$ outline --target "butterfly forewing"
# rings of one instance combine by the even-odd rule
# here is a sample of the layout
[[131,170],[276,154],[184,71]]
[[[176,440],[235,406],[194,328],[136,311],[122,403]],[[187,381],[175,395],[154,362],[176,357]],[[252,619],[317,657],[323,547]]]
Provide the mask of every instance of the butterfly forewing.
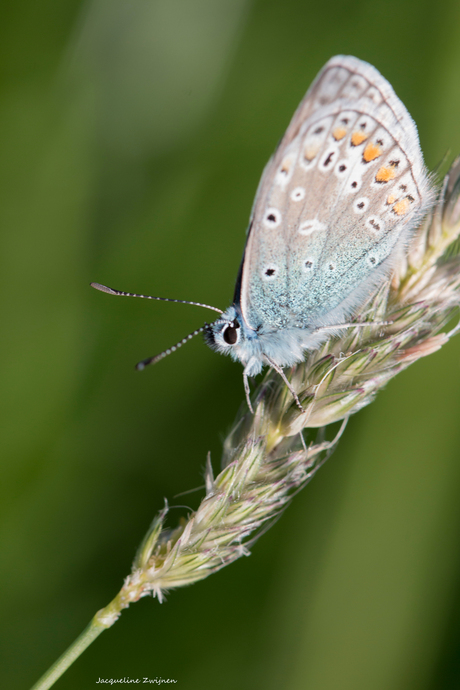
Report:
[[410,116],[390,85],[373,67],[354,58],[340,56],[329,61],[320,73],[297,110],[275,154],[265,169],[254,206],[251,228],[245,252],[241,289],[241,306],[243,315],[250,327],[266,330],[292,327],[309,328],[336,323],[360,304],[391,268],[391,262],[398,248],[404,247],[417,218],[426,211],[432,197],[421,154],[416,128]]

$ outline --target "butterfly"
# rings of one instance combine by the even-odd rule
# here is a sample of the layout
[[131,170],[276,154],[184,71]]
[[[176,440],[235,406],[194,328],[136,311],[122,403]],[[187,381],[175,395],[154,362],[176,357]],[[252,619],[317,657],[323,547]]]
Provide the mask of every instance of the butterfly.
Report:
[[[317,76],[295,113],[282,140],[263,172],[252,210],[245,248],[236,283],[233,304],[225,311],[199,303],[220,313],[219,319],[197,330],[166,351],[137,365],[141,368],[162,358],[201,332],[212,349],[242,362],[246,396],[251,409],[248,378],[257,375],[265,365],[274,368],[283,378],[301,407],[283,371],[305,359],[306,353],[315,349],[334,332],[339,332],[378,288],[387,280],[396,262],[404,253],[413,234],[434,200],[433,186],[424,165],[415,123],[387,80],[370,64],[352,56],[336,56],[329,60]],[[92,286],[111,294],[146,297],[118,291],[93,282]]]

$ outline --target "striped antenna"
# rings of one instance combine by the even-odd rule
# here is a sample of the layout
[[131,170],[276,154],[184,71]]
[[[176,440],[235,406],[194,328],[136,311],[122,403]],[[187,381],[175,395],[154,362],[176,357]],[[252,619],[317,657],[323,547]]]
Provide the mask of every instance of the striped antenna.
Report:
[[102,292],[113,295],[120,296],[136,297],[141,298],[160,301],[174,302],[179,303],[203,307],[214,311],[220,314],[224,313],[220,309],[206,304],[189,301],[159,297],[145,295],[116,290],[98,283],[92,281],[91,286],[96,289]]
[[137,364],[135,368],[140,371],[144,369],[148,365],[154,364],[170,354],[174,352],[181,347],[191,339],[198,334],[203,332],[206,328],[208,324],[204,324],[206,325],[196,330],[184,338],[175,345],[169,348],[157,355],[143,360]]

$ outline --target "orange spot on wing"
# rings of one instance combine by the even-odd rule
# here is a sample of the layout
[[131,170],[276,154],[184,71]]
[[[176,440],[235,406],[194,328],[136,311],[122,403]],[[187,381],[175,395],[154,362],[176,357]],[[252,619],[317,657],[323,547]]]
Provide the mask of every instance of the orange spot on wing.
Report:
[[362,132],[358,131],[357,131],[352,134],[351,141],[352,146],[357,146],[364,142],[368,137],[368,135]]
[[347,132],[345,128],[337,127],[333,132],[333,136],[336,141],[338,141],[344,138]]
[[291,163],[290,159],[283,161],[281,169],[281,172],[285,174],[288,174],[290,169]]
[[374,160],[380,156],[382,152],[381,148],[377,145],[370,142],[366,145],[363,154],[363,158],[365,162],[370,162]]
[[387,199],[386,203],[389,205],[393,204],[396,200],[396,196],[392,194],[390,194]]
[[399,201],[393,206],[393,210],[396,214],[400,216],[405,214],[407,212],[409,205],[409,201],[407,198],[403,198],[403,199]]
[[384,183],[394,179],[395,175],[395,172],[393,168],[386,168],[382,166],[378,171],[375,177],[376,182]]
[[313,145],[308,145],[308,143],[305,147],[304,152],[304,156],[306,160],[311,161],[317,154],[319,150],[319,146],[317,144]]

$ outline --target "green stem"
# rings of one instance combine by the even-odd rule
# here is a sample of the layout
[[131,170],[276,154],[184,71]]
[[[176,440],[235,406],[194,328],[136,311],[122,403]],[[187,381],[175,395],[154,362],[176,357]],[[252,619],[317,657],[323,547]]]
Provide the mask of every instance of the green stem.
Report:
[[108,628],[117,620],[121,609],[125,607],[121,603],[121,598],[119,594],[108,606],[98,612],[87,627],[79,636],[38,681],[34,685],[30,690],[46,690],[51,687],[72,664],[101,633]]

